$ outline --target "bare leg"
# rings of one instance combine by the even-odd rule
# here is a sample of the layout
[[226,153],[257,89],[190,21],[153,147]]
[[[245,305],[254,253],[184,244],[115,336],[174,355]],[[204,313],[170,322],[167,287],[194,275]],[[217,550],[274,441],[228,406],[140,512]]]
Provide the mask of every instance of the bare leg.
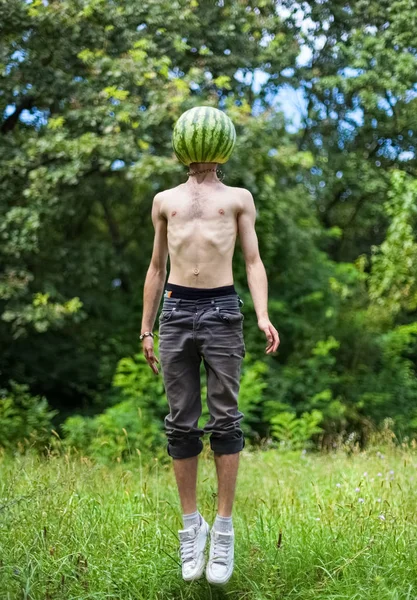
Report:
[[197,509],[196,494],[198,459],[198,455],[193,457],[180,459],[173,459],[174,469],[177,485],[181,503],[183,514],[189,514],[195,512]]
[[218,515],[224,517],[230,517],[232,513],[239,462],[239,452],[231,454],[218,454],[214,453],[218,482]]

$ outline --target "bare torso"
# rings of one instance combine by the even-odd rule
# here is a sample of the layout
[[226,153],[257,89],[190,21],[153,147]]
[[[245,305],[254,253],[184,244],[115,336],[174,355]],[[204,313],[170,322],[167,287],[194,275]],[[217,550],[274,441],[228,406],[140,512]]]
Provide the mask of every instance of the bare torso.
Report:
[[211,288],[233,284],[232,262],[238,230],[237,217],[242,205],[242,200],[239,194],[239,188],[228,187],[221,183],[208,185],[190,186],[183,184],[164,192],[161,204],[161,215],[167,220],[167,238],[170,263],[169,283],[192,287]]

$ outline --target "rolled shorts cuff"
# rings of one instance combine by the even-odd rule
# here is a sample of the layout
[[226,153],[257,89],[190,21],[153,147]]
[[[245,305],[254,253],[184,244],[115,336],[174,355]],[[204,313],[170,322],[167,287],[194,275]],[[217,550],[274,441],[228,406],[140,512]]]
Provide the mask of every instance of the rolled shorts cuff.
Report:
[[203,443],[201,439],[186,441],[177,442],[177,443],[168,442],[167,447],[167,451],[170,456],[177,459],[194,457],[200,454],[203,448]]
[[233,454],[241,451],[245,446],[245,438],[243,435],[237,439],[226,439],[210,438],[210,446],[213,452],[220,454]]

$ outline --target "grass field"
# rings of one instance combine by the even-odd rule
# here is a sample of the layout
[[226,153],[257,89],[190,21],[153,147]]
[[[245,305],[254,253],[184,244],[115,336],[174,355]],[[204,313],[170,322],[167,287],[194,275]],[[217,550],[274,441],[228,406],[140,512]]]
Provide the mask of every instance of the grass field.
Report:
[[[41,600],[110,598],[115,600],[192,599],[307,599],[416,600],[417,593],[417,450],[403,447],[356,453],[350,456],[340,451],[330,455],[276,451],[242,452],[233,518],[236,537],[234,575],[225,587],[210,586],[204,578],[191,584],[182,581],[179,563],[177,531],[183,524],[171,465],[162,465],[156,460],[149,464],[141,464],[140,457],[130,465],[101,466],[80,457],[25,457],[0,460],[0,598]],[[214,463],[206,446],[199,465],[199,509],[211,525],[216,512],[216,484]]]

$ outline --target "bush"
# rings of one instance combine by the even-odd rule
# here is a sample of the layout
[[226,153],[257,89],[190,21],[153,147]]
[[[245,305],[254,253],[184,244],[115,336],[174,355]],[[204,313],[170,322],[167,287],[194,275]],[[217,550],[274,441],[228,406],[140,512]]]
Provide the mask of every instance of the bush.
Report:
[[52,420],[58,411],[50,410],[45,398],[38,396],[31,396],[26,385],[22,385],[10,380],[10,390],[0,389],[0,447],[12,451],[23,447],[33,447],[40,448],[48,443],[51,436]]
[[313,444],[311,440],[312,436],[324,430],[318,425],[322,421],[323,415],[319,410],[314,410],[310,413],[304,412],[299,419],[295,414],[288,412],[283,412],[278,414],[271,418],[272,436],[281,442],[287,449],[296,450],[312,446]]
[[95,417],[72,416],[68,418],[62,426],[65,437],[64,443],[69,446],[73,446],[92,457],[106,461],[117,461],[131,458],[138,451],[148,457],[157,456],[163,459],[166,454],[166,437],[162,427],[163,417],[167,411],[162,378],[155,377],[142,354],[137,354],[132,357],[123,358],[118,363],[113,380],[113,389],[120,401]]

